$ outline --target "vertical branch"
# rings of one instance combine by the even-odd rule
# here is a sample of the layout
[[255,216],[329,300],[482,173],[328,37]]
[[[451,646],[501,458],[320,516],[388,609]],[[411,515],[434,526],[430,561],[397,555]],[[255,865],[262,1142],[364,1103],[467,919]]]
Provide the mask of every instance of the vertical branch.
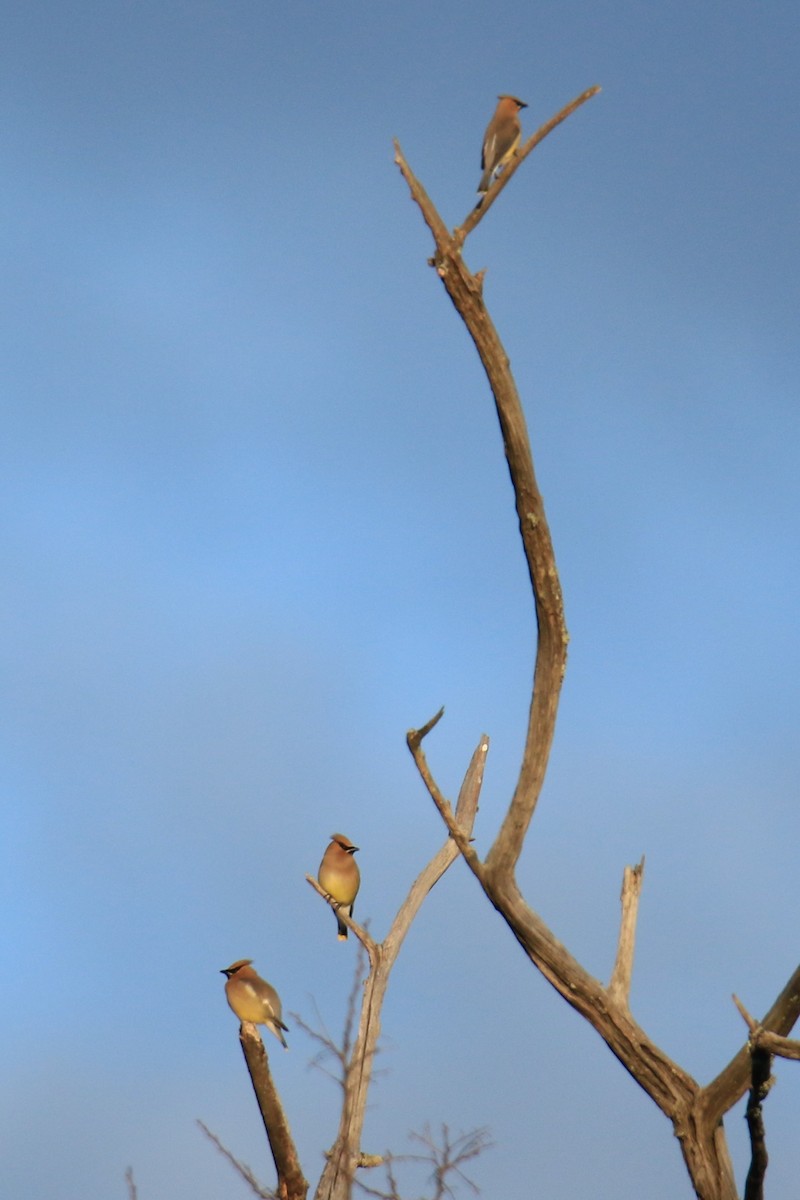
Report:
[[[500,830],[485,862],[487,873],[499,879],[509,878],[515,868],[543,783],[555,727],[560,691],[566,666],[567,633],[560,582],[542,497],[537,483],[523,410],[505,349],[483,301],[481,276],[472,275],[461,258],[466,226],[451,236],[395,141],[395,159],[436,242],[433,264],[475,345],[492,389],[515,497],[520,532],[533,591],[537,629],[534,676],[526,740],[517,785]],[[567,108],[571,111],[597,92],[593,88]]]
[[746,1181],[744,1200],[763,1200],[763,1186],[768,1160],[762,1105],[773,1083],[770,1072],[773,1054],[800,1061],[800,1042],[786,1038],[767,1029],[754,1019],[734,993],[733,1000],[749,1031],[748,1047],[751,1060],[751,1087],[746,1110],[746,1117],[751,1147],[751,1161]]
[[621,898],[622,909],[617,954],[608,990],[609,996],[617,1002],[628,1008],[632,974],[639,901],[643,882],[644,856],[635,867],[625,866]]
[[771,1086],[771,1057],[769,1053],[753,1045],[751,1049],[752,1067],[752,1082],[746,1110],[746,1117],[751,1147],[751,1161],[746,1180],[744,1200],[763,1200],[764,1194],[763,1187],[768,1161],[762,1109],[762,1104]]

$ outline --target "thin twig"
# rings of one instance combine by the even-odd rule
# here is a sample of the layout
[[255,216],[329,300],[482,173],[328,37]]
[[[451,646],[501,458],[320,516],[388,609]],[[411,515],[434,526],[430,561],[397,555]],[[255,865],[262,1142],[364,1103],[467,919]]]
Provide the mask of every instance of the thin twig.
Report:
[[137,1200],[138,1195],[133,1173],[132,1167],[128,1167],[125,1173],[125,1177],[128,1193],[128,1200]]
[[493,1144],[486,1128],[479,1128],[453,1138],[447,1125],[442,1123],[439,1143],[435,1140],[427,1125],[422,1134],[412,1132],[411,1139],[421,1142],[430,1152],[421,1160],[433,1163],[432,1179],[435,1187],[433,1200],[441,1200],[446,1195],[453,1196],[455,1183],[449,1177],[454,1176],[468,1187],[473,1194],[480,1192],[477,1186],[463,1171],[464,1165],[480,1155]]
[[358,1180],[360,1190],[381,1200],[400,1200],[399,1185],[394,1169],[395,1164],[405,1162],[427,1164],[432,1167],[430,1178],[434,1189],[430,1200],[442,1200],[446,1196],[453,1197],[458,1183],[465,1184],[473,1194],[478,1194],[479,1188],[465,1173],[464,1166],[493,1145],[487,1130],[482,1127],[453,1138],[447,1124],[442,1124],[438,1141],[431,1132],[430,1127],[426,1125],[422,1132],[412,1132],[409,1136],[410,1141],[419,1143],[426,1148],[426,1152],[398,1155],[387,1152],[383,1157],[387,1180],[386,1189]]
[[[340,1042],[336,1041],[327,1029],[315,1001],[313,1002],[318,1023],[316,1028],[307,1023],[301,1015],[293,1012],[290,1014],[298,1026],[309,1036],[321,1046],[320,1050],[311,1063],[344,1089],[346,1085],[349,1060],[354,1040],[354,1032],[357,1028],[358,1000],[367,972],[368,957],[364,945],[359,944],[353,976],[353,981],[348,998],[343,1032]],[[322,1064],[326,1058],[334,1058],[338,1069],[336,1075]]]
[[[481,866],[479,858],[470,844],[469,838],[464,836],[461,820],[439,788],[428,765],[427,760],[421,744],[424,738],[436,725],[444,712],[443,708],[419,730],[409,730],[406,738],[409,749],[422,779],[451,836],[471,868],[477,873]],[[489,740],[484,734],[476,753],[484,759],[488,750]]]
[[263,1200],[276,1200],[277,1195],[276,1191],[265,1187],[260,1184],[250,1168],[235,1157],[232,1153],[210,1129],[206,1126],[202,1120],[197,1119],[197,1123],[202,1131],[234,1168],[244,1180],[255,1194]]

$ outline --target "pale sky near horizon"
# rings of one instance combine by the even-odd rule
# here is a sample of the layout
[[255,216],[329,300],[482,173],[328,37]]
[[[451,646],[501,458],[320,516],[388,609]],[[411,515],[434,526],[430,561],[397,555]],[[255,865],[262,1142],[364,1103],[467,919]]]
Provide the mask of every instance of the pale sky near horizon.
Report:
[[[359,844],[363,884],[356,912],[378,938],[444,834],[405,749],[405,731],[447,708],[426,752],[444,791],[452,797],[482,732],[492,739],[475,845],[486,852],[515,782],[529,700],[535,626],[508,478],[489,392],[476,355],[427,259],[432,243],[392,159],[393,136],[450,226],[476,201],[481,137],[499,91],[523,97],[526,134],[593,83],[604,89],[533,152],[465,249],[509,354],[526,413],[564,588],[570,655],[551,766],[518,874],[528,900],[590,972],[605,980],[613,964],[622,868],[647,856],[631,1008],[649,1035],[702,1083],[722,1069],[745,1039],[731,992],[759,1015],[798,965],[800,486],[797,9],[796,3],[423,3],[278,6],[253,0],[59,4],[37,0],[5,9],[2,57],[2,559],[2,1058],[0,1188],[3,1200],[125,1200],[125,1167],[133,1167],[140,1200],[216,1200],[248,1193],[194,1125],[199,1117],[269,1185],[273,1173],[218,970],[250,956],[292,1012],[339,1030],[356,951],[305,882],[335,828]],[[383,1015],[384,1047],[364,1137],[367,1152],[408,1151],[411,1129],[488,1127],[494,1143],[469,1172],[488,1198],[691,1200],[692,1191],[668,1124],[587,1026],[537,976],[460,863],[431,894],[401,953]],[[289,1053],[267,1044],[312,1187],[335,1131],[337,1090],[308,1064],[316,1048],[290,1018]],[[770,1200],[793,1199],[800,1170],[800,1071],[782,1063],[766,1106]],[[748,1157],[741,1105],[726,1120],[741,1187]]]

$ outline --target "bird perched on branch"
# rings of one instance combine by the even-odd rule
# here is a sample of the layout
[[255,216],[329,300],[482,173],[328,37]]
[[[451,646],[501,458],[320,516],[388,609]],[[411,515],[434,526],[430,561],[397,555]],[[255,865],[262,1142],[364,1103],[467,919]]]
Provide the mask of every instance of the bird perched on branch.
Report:
[[257,974],[251,965],[253,960],[243,959],[235,962],[220,972],[226,976],[225,990],[228,1004],[240,1021],[265,1025],[279,1040],[285,1049],[289,1049],[282,1033],[289,1028],[282,1022],[282,1008],[280,999],[274,988]]
[[498,97],[498,105],[484,135],[481,164],[483,172],[478,188],[478,193],[486,193],[494,176],[501,170],[515,153],[521,137],[521,126],[518,113],[528,105],[514,96],[503,94]]
[[352,916],[353,906],[360,884],[360,874],[358,866],[353,856],[358,849],[344,834],[334,833],[331,837],[331,841],[322,859],[318,874],[318,881],[321,887],[335,903],[338,934],[339,941],[347,939],[348,933],[347,926],[339,919],[338,910],[342,909],[348,916]]

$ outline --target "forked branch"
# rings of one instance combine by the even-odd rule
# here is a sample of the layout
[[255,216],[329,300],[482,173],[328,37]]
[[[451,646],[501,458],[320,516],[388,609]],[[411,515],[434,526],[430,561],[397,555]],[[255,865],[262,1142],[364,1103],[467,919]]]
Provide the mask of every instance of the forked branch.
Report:
[[[316,1193],[316,1200],[350,1200],[355,1172],[359,1166],[374,1163],[374,1157],[362,1154],[361,1140],[367,1100],[380,1033],[382,1008],[391,972],[407,933],[425,898],[445,872],[459,856],[459,847],[453,837],[449,837],[417,878],[397,913],[383,942],[377,943],[362,929],[348,919],[347,924],[360,939],[369,956],[370,970],[365,980],[358,1029],[351,1053],[344,1067],[343,1100],[337,1137],[329,1153]],[[484,774],[486,746],[483,738],[475,751],[464,778],[454,816],[455,828],[459,841],[468,842],[472,832]],[[324,896],[317,881],[309,877],[309,883]]]
[[473,209],[464,222],[455,232],[458,241],[462,242],[484,217],[501,192],[508,184],[516,171],[528,155],[540,144],[542,140],[586,102],[601,91],[600,87],[595,85],[584,92],[564,107],[544,124],[525,142],[492,185],[480,203]]
[[435,253],[432,262],[476,346],[493,393],[515,496],[521,536],[534,594],[538,635],[535,675],[525,747],[518,782],[505,819],[485,864],[488,871],[503,874],[515,867],[541,789],[552,742],[559,695],[566,665],[567,634],[561,590],[549,528],[535,474],[521,401],[510,368],[508,357],[483,301],[482,279],[468,271],[462,256],[463,234],[451,235],[395,141],[395,159],[435,239]]
[[[707,1088],[700,1085],[651,1041],[629,1012],[629,999],[638,901],[643,867],[627,868],[617,960],[607,989],[581,966],[528,905],[516,884],[515,870],[541,790],[551,748],[566,659],[568,638],[555,554],[535,473],[523,411],[506,353],[483,300],[483,272],[471,274],[462,257],[463,244],[537,143],[600,89],[592,87],[545,124],[506,169],[483,203],[451,234],[395,142],[395,159],[434,239],[432,264],[473,340],[492,390],[514,494],[521,538],[530,577],[537,627],[534,674],[527,732],[518,781],[492,847],[483,862],[455,828],[452,815],[421,750],[421,742],[439,717],[408,739],[416,765],[445,824],[472,871],[530,959],[565,1000],[588,1020],[628,1071],[671,1121],[697,1195],[704,1200],[736,1200],[737,1192],[721,1121],[725,1112],[744,1094],[749,1082],[750,1055],[745,1047]],[[800,1014],[800,983],[795,974],[762,1022],[765,1028],[785,1035]]]
[[[341,1052],[336,1054],[341,1072],[342,1100],[338,1131],[314,1196],[319,1200],[349,1200],[358,1167],[373,1167],[384,1160],[380,1156],[364,1154],[360,1146],[368,1094],[380,1032],[381,1011],[391,971],[405,938],[427,895],[460,854],[460,846],[469,843],[477,809],[484,774],[487,740],[480,739],[464,778],[455,811],[452,815],[453,831],[412,885],[383,942],[378,943],[342,909],[337,913],[359,940],[369,962],[369,973],[357,972]],[[305,1200],[308,1190],[283,1108],[270,1072],[266,1051],[256,1026],[242,1021],[240,1028],[240,1041],[276,1167],[278,1180],[274,1195],[281,1200]],[[209,1135],[252,1186],[259,1186],[213,1135]],[[316,879],[307,875],[308,882],[326,902],[333,903]],[[355,1037],[356,994],[364,985]],[[317,1038],[325,1044],[330,1047],[328,1038]]]

